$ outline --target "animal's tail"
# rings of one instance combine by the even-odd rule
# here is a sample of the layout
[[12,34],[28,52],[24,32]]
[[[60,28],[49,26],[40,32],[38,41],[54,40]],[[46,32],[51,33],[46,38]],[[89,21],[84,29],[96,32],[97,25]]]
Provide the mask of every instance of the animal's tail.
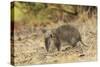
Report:
[[82,46],[88,47],[86,44],[85,45],[81,39],[80,42],[84,45]]

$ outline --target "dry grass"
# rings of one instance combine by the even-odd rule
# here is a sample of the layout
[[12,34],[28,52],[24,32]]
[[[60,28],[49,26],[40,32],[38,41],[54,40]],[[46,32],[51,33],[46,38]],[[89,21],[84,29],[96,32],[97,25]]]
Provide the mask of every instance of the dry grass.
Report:
[[[70,22],[71,25],[73,25],[78,28],[81,34],[83,42],[90,47],[86,48],[84,48],[84,52],[85,56],[81,57],[79,57],[80,52],[78,52],[78,48],[74,48],[64,51],[57,52],[57,50],[56,50],[53,52],[49,52],[47,53],[45,48],[44,45],[44,37],[43,33],[39,32],[36,33],[42,33],[36,36],[35,34],[34,36],[34,31],[32,34],[31,32],[31,37],[22,39],[23,40],[15,40],[14,43],[14,48],[15,50],[14,55],[14,59],[15,65],[34,64],[48,64],[61,63],[72,62],[87,61],[95,61],[97,57],[96,56],[97,54],[96,49],[97,51],[96,42],[97,41],[96,38],[97,37],[96,30],[97,32],[96,27],[96,18],[92,17],[94,18],[90,18],[89,20],[89,18],[84,22],[81,20],[82,18],[77,19],[75,22]],[[48,29],[51,29],[57,27],[61,25],[63,25],[63,23],[59,23],[57,24],[52,24],[48,26],[47,25]],[[23,36],[25,36],[24,34]]]
[[[53,23],[47,22],[49,23],[43,23],[41,26],[41,22],[38,26],[36,23],[32,25],[36,26],[36,29],[34,29],[35,31],[28,31],[29,29],[25,30],[29,32],[26,33],[21,31],[18,35],[15,28],[14,43],[15,44],[11,44],[15,46],[11,48],[14,48],[14,54],[10,57],[14,57],[14,64],[17,65],[35,64],[46,64],[63,63],[75,62],[88,61],[95,61],[97,58],[97,43],[96,45],[97,39],[97,29],[96,25],[97,27],[97,23],[96,19],[97,20],[95,16],[93,16],[90,18],[88,17],[86,13],[82,13],[84,14],[79,15],[79,17],[73,22],[74,21],[67,23],[72,25],[74,26],[79,30],[82,37],[83,42],[88,46],[87,48],[83,47],[84,52],[85,56],[80,57],[80,52],[78,47],[72,48],[67,50],[64,50],[64,48],[66,46],[62,46],[62,50],[63,50],[65,51],[59,51],[58,53],[57,49],[56,51],[54,46],[52,49],[54,51],[48,52],[47,53],[44,45],[45,44],[44,41],[44,33],[42,33],[41,29],[44,28],[48,29],[46,30],[53,29],[54,29],[62,25],[67,24],[60,21],[57,23],[55,23],[51,22]],[[18,32],[20,29],[18,26],[19,29]],[[34,19],[33,21],[35,22]],[[33,30],[33,28],[31,29]],[[22,29],[22,26],[21,27]],[[28,26],[27,27],[28,29]]]

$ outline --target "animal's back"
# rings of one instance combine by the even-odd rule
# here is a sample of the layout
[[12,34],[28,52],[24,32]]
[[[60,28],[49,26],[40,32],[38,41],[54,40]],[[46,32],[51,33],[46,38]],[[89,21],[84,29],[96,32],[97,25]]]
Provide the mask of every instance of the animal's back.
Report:
[[56,30],[56,33],[60,39],[61,41],[66,42],[67,40],[67,42],[72,44],[77,42],[81,39],[79,31],[74,27],[70,25],[64,25],[60,27]]

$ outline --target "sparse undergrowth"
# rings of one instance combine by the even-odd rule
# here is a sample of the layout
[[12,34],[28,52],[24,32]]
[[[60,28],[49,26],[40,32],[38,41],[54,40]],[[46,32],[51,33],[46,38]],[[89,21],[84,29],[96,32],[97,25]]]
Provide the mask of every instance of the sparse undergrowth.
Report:
[[58,63],[73,62],[78,61],[76,62],[81,61],[89,61],[96,60],[96,49],[97,51],[96,44],[96,27],[95,23],[93,26],[92,22],[96,22],[96,18],[95,20],[94,18],[95,21],[92,21],[93,19],[89,19],[87,22],[83,23],[77,22],[76,20],[75,24],[73,23],[69,23],[76,26],[77,26],[78,30],[79,29],[83,39],[84,43],[89,46],[88,48],[84,48],[84,50],[85,56],[81,57],[79,57],[80,51],[79,53],[78,48],[74,48],[63,51],[57,52],[57,50],[54,50],[56,51],[49,53],[51,52],[47,53],[45,48],[44,45],[44,37],[43,39],[44,35],[43,34],[39,34],[39,36],[38,37],[33,35],[29,38],[24,39],[20,40],[15,40],[14,45],[15,45],[14,47],[15,51],[14,53],[15,63],[16,65],[25,64],[41,64]]
[[[97,59],[97,53],[96,49],[97,51],[97,44],[96,46],[97,39],[96,41],[97,33],[97,27],[96,27],[97,25],[96,20],[97,20],[96,13],[94,12],[91,13],[88,9],[88,12],[87,10],[83,10],[81,6],[80,8],[81,8],[78,15],[74,17],[74,20],[73,17],[74,15],[69,16],[68,14],[67,20],[65,23],[63,18],[63,21],[61,20],[56,21],[56,23],[52,19],[52,21],[44,19],[43,22],[35,17],[29,15],[30,16],[28,17],[32,17],[31,19],[29,18],[25,20],[29,21],[29,23],[25,22],[25,21],[23,18],[19,23],[19,19],[18,21],[14,21],[15,25],[14,26],[14,43],[10,45],[13,46],[14,44],[14,55],[13,53],[11,57],[14,57],[14,61],[15,65],[33,64],[47,64],[62,63],[71,62],[88,61],[93,61]],[[79,31],[82,37],[82,39],[84,42],[88,47],[86,48],[83,47],[84,53],[86,55],[82,56],[78,56],[80,55],[80,51],[79,51],[78,47],[67,49],[65,51],[65,46],[62,46],[62,50],[61,51],[57,51],[54,46],[52,49],[54,51],[48,52],[46,50],[44,44],[45,44],[44,41],[44,32],[43,34],[44,29],[49,30],[57,28],[65,24],[70,24],[76,27]],[[89,13],[93,14],[92,15],[90,18]],[[53,19],[57,18],[54,15]],[[28,16],[27,14],[25,17],[27,18]],[[59,18],[59,16],[62,16],[60,15],[56,16]],[[59,12],[59,9],[58,12],[58,14],[62,12]],[[58,9],[58,7],[54,7]],[[50,4],[49,7],[51,6]],[[63,7],[65,10],[64,6]]]

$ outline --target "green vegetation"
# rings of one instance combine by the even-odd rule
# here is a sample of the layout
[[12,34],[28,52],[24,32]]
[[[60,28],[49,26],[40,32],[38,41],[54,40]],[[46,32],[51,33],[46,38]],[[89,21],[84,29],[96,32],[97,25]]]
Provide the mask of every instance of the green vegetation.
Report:
[[[19,21],[24,22],[30,24],[38,24],[45,23],[50,22],[48,23],[52,22],[57,23],[59,20],[68,23],[66,22],[73,21],[75,20],[73,19],[77,17],[81,17],[81,16],[84,12],[87,13],[87,18],[88,16],[91,17],[92,13],[96,13],[96,7],[92,6],[76,6],[70,5],[60,4],[56,4],[40,3],[24,2],[18,1],[20,2],[12,2],[11,7],[12,14],[12,18],[11,20],[15,22],[17,21],[18,23]],[[14,16],[14,20],[13,18]],[[71,20],[72,19],[74,20]]]

